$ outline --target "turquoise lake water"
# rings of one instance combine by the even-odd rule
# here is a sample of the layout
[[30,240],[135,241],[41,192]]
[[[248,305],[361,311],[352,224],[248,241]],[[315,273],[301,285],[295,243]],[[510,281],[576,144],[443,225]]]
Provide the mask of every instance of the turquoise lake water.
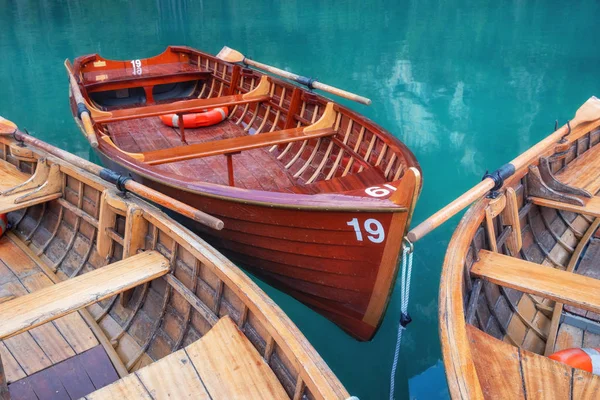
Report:
[[[590,95],[600,95],[597,63],[600,57],[597,29],[600,4],[591,0],[574,3],[554,1],[430,1],[241,1],[160,1],[104,0],[100,2],[0,0],[0,114],[46,141],[89,159],[92,155],[73,121],[68,107],[66,74],[62,65],[64,59],[96,52],[111,59],[136,59],[157,55],[168,45],[189,45],[215,54],[224,44],[239,50],[254,59],[309,76],[373,99],[370,107],[344,102],[386,128],[412,148],[422,167],[425,184],[413,222],[419,222],[480,180],[486,169],[494,169],[515,157],[552,131],[555,118],[563,124]],[[413,321],[404,336],[396,382],[396,398],[436,399],[448,397],[438,337],[437,308],[438,283],[445,249],[458,218],[453,220],[417,244],[410,309]],[[387,398],[399,310],[399,294],[396,290],[381,330],[371,343],[357,343],[330,323],[287,296],[261,284],[297,324],[352,394],[366,400]]]

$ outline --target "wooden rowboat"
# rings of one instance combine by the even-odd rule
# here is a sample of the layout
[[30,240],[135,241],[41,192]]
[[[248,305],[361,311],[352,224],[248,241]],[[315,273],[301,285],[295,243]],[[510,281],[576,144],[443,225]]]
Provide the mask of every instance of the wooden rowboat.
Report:
[[[220,231],[185,222],[231,259],[242,264],[255,274],[313,308],[359,339],[370,340],[381,322],[396,277],[399,251],[421,187],[419,166],[411,152],[389,133],[366,118],[335,102],[285,81],[186,47],[171,46],[159,56],[142,60],[112,61],[95,54],[76,58],[73,68],[66,62],[68,70],[73,72],[71,82],[71,104],[75,119],[105,165],[200,210],[207,211],[224,221],[226,227]],[[159,115],[195,113],[216,107],[228,107],[228,119],[214,126],[192,129],[168,127],[161,122]]]
[[600,377],[549,358],[553,353],[570,348],[600,348],[600,199],[597,195],[600,189],[600,102],[593,97],[583,106],[570,124],[559,129],[506,167],[513,170],[513,174],[506,173],[489,195],[479,199],[464,216],[451,239],[445,259],[440,288],[440,332],[447,378],[452,398],[469,399],[492,398],[522,399],[526,398],[563,399],[599,398],[600,394]]
[[[346,399],[348,394],[329,368],[285,314],[246,275],[209,245],[155,207],[129,193],[125,196],[110,183],[83,169],[100,168],[16,131],[16,136],[0,136],[0,214],[7,213],[13,228],[0,239],[0,400],[73,398],[102,399],[193,398],[197,399],[288,398]],[[10,123],[0,119],[0,133],[10,133]]]

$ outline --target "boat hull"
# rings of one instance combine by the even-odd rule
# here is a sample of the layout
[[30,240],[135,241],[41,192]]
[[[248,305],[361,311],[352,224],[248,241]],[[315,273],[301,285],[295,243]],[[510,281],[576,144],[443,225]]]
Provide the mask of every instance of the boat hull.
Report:
[[[402,238],[406,228],[408,213],[400,207],[397,212],[387,211],[359,210],[336,211],[325,209],[306,209],[265,204],[253,204],[235,199],[213,197],[204,193],[166,184],[120,164],[99,150],[98,155],[106,166],[154,189],[173,197],[223,220],[225,228],[219,232],[188,219],[181,219],[182,223],[202,235],[211,245],[261,279],[289,294],[329,319],[353,336],[360,340],[370,340],[376,332],[382,319],[391,290],[393,290]],[[370,234],[363,229],[367,220],[374,220],[369,229],[380,223],[382,235]],[[359,235],[351,223],[355,218],[358,222],[361,231]]]

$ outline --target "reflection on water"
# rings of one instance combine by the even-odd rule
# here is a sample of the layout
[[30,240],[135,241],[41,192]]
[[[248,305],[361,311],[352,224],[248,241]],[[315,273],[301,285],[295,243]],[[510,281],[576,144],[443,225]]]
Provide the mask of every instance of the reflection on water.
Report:
[[[410,146],[422,166],[425,185],[414,218],[418,222],[477,182],[487,169],[496,169],[551,131],[555,117],[564,122],[591,94],[600,94],[597,72],[598,44],[593,38],[600,5],[592,0],[583,0],[574,7],[567,2],[481,1],[451,0],[357,1],[266,1],[228,0],[217,2],[158,0],[154,2],[113,0],[98,2],[36,0],[0,0],[0,114],[29,129],[33,134],[84,157],[90,157],[89,148],[72,121],[67,102],[67,81],[62,63],[65,58],[96,52],[113,59],[141,58],[161,53],[168,44],[187,45],[215,53],[226,44],[254,58],[372,98],[373,106],[365,107],[343,101],[392,132]],[[405,335],[396,386],[398,398],[438,398],[447,396],[437,333],[437,288],[445,249],[452,231],[452,222],[417,244],[411,310],[413,321]],[[349,389],[363,399],[386,398],[399,310],[399,295],[395,293],[379,334],[371,343],[357,343],[321,317],[282,294],[261,284],[293,319]]]

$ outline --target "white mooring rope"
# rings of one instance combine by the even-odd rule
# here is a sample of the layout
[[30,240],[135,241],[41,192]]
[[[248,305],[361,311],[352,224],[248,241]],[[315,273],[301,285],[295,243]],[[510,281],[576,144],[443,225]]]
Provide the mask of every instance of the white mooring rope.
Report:
[[408,313],[408,306],[410,294],[410,287],[412,271],[413,253],[413,244],[406,239],[403,248],[401,278],[401,315],[398,327],[397,338],[390,379],[390,392],[389,399],[394,400],[395,384],[395,378],[400,350],[402,335],[403,331],[406,329],[406,325],[412,321]]

